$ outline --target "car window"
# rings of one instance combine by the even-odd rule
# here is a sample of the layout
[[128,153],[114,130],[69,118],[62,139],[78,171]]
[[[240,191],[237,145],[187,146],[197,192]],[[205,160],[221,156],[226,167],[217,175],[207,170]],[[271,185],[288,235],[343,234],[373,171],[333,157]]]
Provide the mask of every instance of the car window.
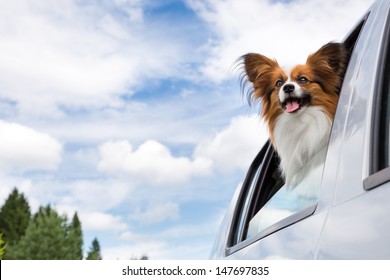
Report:
[[379,63],[376,84],[376,88],[374,94],[371,122],[370,160],[369,175],[363,182],[364,187],[367,191],[390,181],[390,100],[390,27],[390,15],[387,20],[385,35],[383,39],[382,50],[380,56],[381,58]]

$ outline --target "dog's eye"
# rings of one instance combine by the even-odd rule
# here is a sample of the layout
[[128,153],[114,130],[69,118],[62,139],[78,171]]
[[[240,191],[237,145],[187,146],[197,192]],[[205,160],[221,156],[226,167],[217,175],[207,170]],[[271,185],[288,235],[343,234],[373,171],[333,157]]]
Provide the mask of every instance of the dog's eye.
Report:
[[282,87],[283,83],[283,81],[281,80],[277,80],[276,84],[274,85],[278,88]]
[[304,84],[310,81],[306,78],[307,77],[301,76],[298,80],[299,83]]

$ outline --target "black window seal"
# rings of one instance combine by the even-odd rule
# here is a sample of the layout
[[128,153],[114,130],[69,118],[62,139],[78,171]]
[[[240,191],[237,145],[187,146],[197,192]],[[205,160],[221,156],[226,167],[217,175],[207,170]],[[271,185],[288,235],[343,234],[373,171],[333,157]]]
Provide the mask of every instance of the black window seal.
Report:
[[[249,168],[246,176],[244,180],[242,189],[237,200],[237,204],[234,211],[232,223],[230,229],[229,236],[227,244],[229,246],[234,246],[240,243],[240,240],[236,240],[240,234],[238,229],[243,212],[247,210],[244,208],[245,202],[248,198],[247,197],[249,194],[252,183],[255,178],[257,172],[259,168],[261,168],[259,178],[262,177],[265,170],[264,164],[265,160],[269,154],[272,147],[269,139],[264,145],[256,156]],[[244,225],[247,221],[247,217],[243,217],[245,218]],[[255,184],[259,184],[256,181]]]
[[[387,76],[390,72],[389,66],[386,67],[390,59],[390,46],[389,42],[390,38],[390,13],[388,13],[385,26],[385,33],[383,37],[380,53],[380,58],[386,58],[384,59],[379,59],[374,92],[374,98],[372,110],[370,140],[369,163],[369,176],[363,180],[363,186],[366,191],[373,189],[382,185],[385,183],[390,181],[390,167],[382,169],[379,164],[381,160],[380,144],[381,140],[380,133],[382,125],[381,118],[382,113],[380,109],[383,100],[383,96],[385,89],[385,82],[389,83]],[[386,85],[387,88],[390,85]]]
[[346,46],[349,54],[348,57],[348,65],[349,63],[350,57],[357,42],[358,42],[361,32],[362,31],[364,26],[367,21],[368,17],[370,16],[370,12],[367,12],[358,22],[346,36],[344,40],[343,41],[344,46]]

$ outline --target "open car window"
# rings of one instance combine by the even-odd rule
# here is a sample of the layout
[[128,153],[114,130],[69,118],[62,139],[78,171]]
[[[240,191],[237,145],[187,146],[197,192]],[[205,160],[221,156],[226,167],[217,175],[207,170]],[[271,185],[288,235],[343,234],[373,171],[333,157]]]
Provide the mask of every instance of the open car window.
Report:
[[[269,141],[259,153],[253,162],[248,172],[239,196],[230,230],[229,238],[225,253],[228,255],[247,246],[252,243],[306,218],[314,213],[320,198],[320,188],[327,150],[327,146],[315,156],[296,174],[294,181],[298,182],[292,187],[285,186],[278,168],[280,160]],[[347,37],[344,42],[345,46],[352,52],[357,41],[360,33],[369,15],[368,13]]]

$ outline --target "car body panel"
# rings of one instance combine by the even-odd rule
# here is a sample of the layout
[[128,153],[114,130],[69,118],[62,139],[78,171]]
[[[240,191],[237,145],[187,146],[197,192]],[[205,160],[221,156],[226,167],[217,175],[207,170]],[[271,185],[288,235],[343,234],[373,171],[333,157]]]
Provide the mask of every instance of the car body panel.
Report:
[[316,258],[321,259],[390,259],[390,220],[389,216],[390,210],[390,205],[389,201],[390,193],[390,184],[388,183],[376,189],[375,189],[346,202],[331,208],[320,239],[320,243]]

